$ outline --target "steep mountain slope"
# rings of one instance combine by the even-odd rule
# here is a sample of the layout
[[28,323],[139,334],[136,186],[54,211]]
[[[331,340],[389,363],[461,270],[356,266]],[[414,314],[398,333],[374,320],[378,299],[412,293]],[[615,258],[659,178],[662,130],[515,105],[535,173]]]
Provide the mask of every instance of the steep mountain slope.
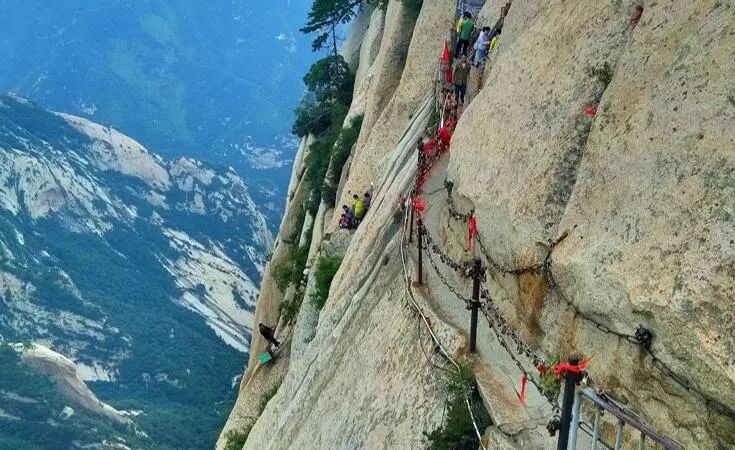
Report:
[[[118,131],[79,118],[48,112],[20,97],[0,96],[0,293],[0,334],[6,342],[41,342],[76,362],[79,376],[90,383],[96,394],[116,407],[143,411],[136,423],[151,438],[139,445],[150,446],[154,442],[167,448],[201,448],[211,444],[222,410],[226,410],[232,394],[230,384],[242,367],[241,356],[248,351],[254,305],[265,256],[273,241],[262,214],[249,195],[247,185],[232,171],[210,167],[191,159],[163,160]],[[168,430],[170,420],[178,424]]]
[[[513,1],[499,42],[483,69],[471,69],[469,104],[463,107],[449,147],[425,178],[417,174],[417,140],[435,132],[440,109],[433,113],[434,78],[443,40],[452,25],[456,1],[425,2],[415,23],[402,23],[405,2],[389,0],[386,15],[376,9],[362,43],[353,110],[365,113],[362,132],[343,175],[337,206],[375,184],[374,205],[356,232],[336,229],[340,210],[317,213],[315,226],[297,219],[304,206],[304,164],[295,166],[292,194],[271,261],[267,266],[256,316],[277,324],[287,347],[277,349],[275,362],[260,366],[252,357],[235,407],[217,446],[242,441],[245,448],[426,448],[426,433],[445,432],[452,413],[445,386],[451,358],[471,366],[491,422],[482,432],[486,448],[548,449],[557,445],[547,432],[559,394],[547,379],[546,397],[529,381],[524,405],[520,399],[526,379],[541,379],[540,370],[577,353],[589,357],[590,390],[605,393],[657,432],[677,440],[683,448],[723,449],[735,447],[735,385],[732,337],[735,218],[735,99],[732,89],[735,71],[735,6],[730,2],[645,2],[641,21],[630,24],[639,1]],[[295,230],[312,234],[307,270],[301,284],[308,300],[319,282],[314,271],[321,254],[344,256],[321,311],[305,299],[294,324],[279,318],[279,306],[293,302],[294,286],[282,290],[277,283],[286,240]],[[417,243],[405,245],[398,199],[410,193],[414,182],[425,183],[417,208],[432,239],[423,253],[424,285],[415,285]],[[478,328],[478,352],[468,353],[468,313],[463,302],[473,291],[465,270],[453,271],[449,263],[472,264],[474,255],[486,266],[484,310],[491,317]],[[494,25],[506,0],[487,0],[478,24]],[[602,434],[612,443],[616,423],[608,414],[602,418]],[[473,211],[480,239],[472,251],[467,240]],[[622,448],[637,448],[638,433],[627,426]],[[253,335],[253,352],[266,348],[262,337]],[[474,440],[475,433],[468,418],[462,433]]]

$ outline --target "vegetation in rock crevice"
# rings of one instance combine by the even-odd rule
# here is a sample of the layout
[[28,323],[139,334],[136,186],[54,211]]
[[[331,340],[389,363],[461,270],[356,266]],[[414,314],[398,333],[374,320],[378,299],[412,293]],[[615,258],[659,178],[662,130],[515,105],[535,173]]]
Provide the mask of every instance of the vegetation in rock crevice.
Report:
[[407,14],[415,20],[418,16],[420,12],[423,5],[423,0],[401,0],[403,4]]
[[[226,439],[225,450],[242,450],[253,427],[253,423],[238,430],[234,429],[226,433]],[[276,393],[280,387],[280,383],[279,383],[272,386],[264,392],[260,399],[258,407],[258,416],[260,416],[268,403]]]
[[252,428],[252,424],[240,430],[230,430],[226,435],[226,439],[225,450],[242,450],[246,442],[250,432]]
[[445,412],[441,426],[430,433],[424,433],[427,440],[427,448],[433,450],[474,450],[481,446],[475,431],[470,412],[466,404],[466,395],[468,395],[476,423],[479,430],[485,430],[491,423],[489,414],[477,391],[475,376],[471,368],[463,364],[459,364],[459,370],[450,370],[442,380],[443,391],[446,397]]
[[310,297],[310,299],[314,305],[319,310],[321,310],[325,304],[328,297],[332,281],[340,266],[342,261],[342,258],[335,256],[331,257],[323,257],[319,260],[315,274],[315,288]]
[[283,292],[292,284],[295,288],[294,295],[291,299],[285,298],[279,305],[279,313],[286,324],[291,324],[297,315],[304,296],[304,288],[303,284],[304,272],[306,266],[310,244],[308,242],[304,247],[292,246],[289,247],[289,253],[282,263],[273,268],[273,273],[274,279],[279,289]]
[[612,68],[608,62],[606,62],[601,65],[596,67],[588,67],[586,70],[586,74],[591,77],[595,79],[602,84],[603,88],[607,88],[611,81],[613,76],[613,72]]
[[[341,55],[334,56],[330,55],[316,62],[303,80],[308,90],[296,111],[296,121],[293,128],[293,133],[301,137],[310,134],[316,138],[310,146],[305,160],[306,172],[305,176],[310,188],[310,192],[307,203],[307,210],[314,216],[322,199],[325,180],[335,147],[343,133],[342,125],[347,115],[352,98],[352,91],[354,83],[354,77]],[[346,137],[350,137],[352,133],[348,132]]]
[[359,136],[361,130],[363,119],[363,114],[355,117],[350,121],[350,125],[342,129],[340,134],[332,148],[330,161],[328,170],[322,187],[321,198],[327,205],[331,207],[335,206],[337,190],[344,167]]
[[295,289],[293,298],[284,298],[278,307],[279,313],[286,324],[291,324],[297,315],[304,296],[304,272],[306,267],[311,240],[311,230],[306,230],[307,241],[300,247],[299,243],[306,217],[306,211],[302,209],[297,216],[288,239],[283,241],[286,246],[285,255],[271,268],[271,274],[279,291],[285,294],[289,286],[293,285]]

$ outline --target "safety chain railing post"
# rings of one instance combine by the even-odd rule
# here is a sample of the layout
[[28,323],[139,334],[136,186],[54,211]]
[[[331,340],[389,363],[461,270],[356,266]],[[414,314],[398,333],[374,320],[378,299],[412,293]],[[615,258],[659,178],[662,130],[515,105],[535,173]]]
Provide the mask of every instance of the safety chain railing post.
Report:
[[420,138],[417,143],[417,168],[416,183],[413,189],[411,199],[410,223],[409,230],[409,243],[413,243],[414,225],[415,210],[414,206],[414,202],[417,197],[419,193],[419,183],[421,179],[422,175],[422,141]]
[[[565,376],[563,398],[557,450],[567,450],[572,416],[572,412],[574,401],[576,385],[580,375],[578,371],[567,370]],[[569,359],[569,365],[576,366],[579,364],[579,358],[572,355]]]
[[423,232],[424,234],[423,226],[423,222],[421,216],[417,220],[417,240],[418,262],[417,285],[423,285],[423,253],[422,249],[423,245]]
[[478,311],[480,304],[480,287],[482,271],[481,260],[480,258],[475,258],[472,274],[473,278],[473,287],[471,307],[470,336],[470,352],[474,353],[476,350],[477,328]]
[[410,206],[411,209],[410,214],[409,235],[409,243],[413,243],[414,225],[414,208],[412,204]]

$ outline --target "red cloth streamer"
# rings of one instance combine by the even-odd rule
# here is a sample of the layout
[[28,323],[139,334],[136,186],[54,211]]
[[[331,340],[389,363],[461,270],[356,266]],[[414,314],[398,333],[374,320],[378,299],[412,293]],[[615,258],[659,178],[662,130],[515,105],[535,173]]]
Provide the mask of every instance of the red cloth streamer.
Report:
[[560,379],[560,378],[564,377],[566,373],[570,372],[574,373],[578,373],[582,372],[585,368],[591,357],[587,357],[589,358],[583,359],[578,365],[573,365],[568,362],[559,363],[551,368],[552,371],[556,377]]
[[456,118],[452,116],[449,120],[447,124],[447,128],[454,130],[457,124],[457,120]]
[[594,105],[585,104],[583,108],[583,113],[588,116],[593,117],[597,116],[597,107]]
[[440,146],[440,150],[442,153],[448,150],[450,145],[452,134],[447,127],[441,127],[438,132],[441,145]]
[[424,200],[420,197],[416,197],[413,202],[413,207],[415,211],[419,214],[419,217],[421,217],[426,208],[426,204]]
[[525,397],[527,382],[527,376],[523,374],[521,381],[521,389],[519,397],[519,401],[521,405],[525,405]]
[[448,43],[445,39],[443,46],[443,51],[442,53],[441,62],[447,63],[451,63],[451,54]]
[[451,54],[448,43],[445,39],[443,47],[442,55],[440,61],[440,67],[444,70],[445,74],[445,78],[446,82],[450,84],[454,81],[452,79],[451,58]]
[[477,233],[477,223],[476,216],[472,215],[468,222],[468,229],[469,227],[468,234],[469,235],[468,244],[469,251],[471,254],[474,250],[474,243],[475,237]]

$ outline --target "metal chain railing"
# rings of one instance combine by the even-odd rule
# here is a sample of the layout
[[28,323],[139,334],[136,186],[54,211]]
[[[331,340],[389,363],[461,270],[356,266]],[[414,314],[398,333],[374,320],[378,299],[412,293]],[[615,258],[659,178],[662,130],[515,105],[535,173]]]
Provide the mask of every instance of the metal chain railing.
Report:
[[[511,358],[527,380],[533,384],[537,389],[548,401],[552,407],[555,418],[561,410],[555,393],[548,389],[544,388],[531,371],[526,370],[523,364],[516,355],[522,355],[531,360],[534,368],[544,364],[545,359],[538,355],[533,348],[522,340],[518,334],[504,317],[492,300],[485,285],[481,283],[481,298],[485,299],[481,311],[487,322],[489,327],[493,330],[497,340]],[[509,338],[515,346],[515,354],[508,344],[504,337]]]
[[466,278],[470,276],[474,263],[471,261],[458,261],[453,259],[441,249],[441,248],[435,241],[425,226],[422,226],[423,231],[423,235],[426,241],[426,248],[438,256],[441,262],[454,271]]
[[455,296],[469,306],[472,301],[472,299],[461,294],[446,278],[438,267],[433,256],[431,252],[427,251],[426,253],[429,259],[431,265],[436,273],[438,278],[443,285]]
[[[519,356],[522,355],[531,360],[534,368],[544,363],[545,359],[538,355],[529,345],[524,342],[503,316],[491,299],[487,289],[481,282],[480,287],[480,298],[485,300],[480,310],[494,334],[498,342],[510,357],[526,379],[531,382],[550,404],[554,415],[547,428],[551,432],[555,431],[555,424],[559,422],[560,406],[555,393],[543,387],[532,371],[527,370],[519,358],[512,350],[506,339],[511,340]],[[432,253],[427,246],[422,246],[439,281],[456,297],[462,301],[469,307],[473,300],[459,292],[447,279],[439,268]],[[462,275],[484,277],[485,269],[481,268],[481,273],[476,275],[473,263],[467,272],[462,271]],[[423,226],[419,235],[431,236]],[[452,265],[446,265],[453,270],[458,263],[452,261]]]
[[[409,219],[408,207],[404,214],[404,227],[402,227],[400,249],[404,275],[404,287],[411,306],[414,312],[420,316],[422,321],[439,351],[444,356],[447,361],[451,362],[460,375],[462,371],[460,366],[451,356],[446,350],[432,329],[428,318],[419,306],[414,296],[410,286],[410,277],[408,273],[405,251],[406,245],[406,225]],[[464,402],[468,410],[473,427],[479,442],[483,450],[488,450],[482,440],[482,435],[477,424],[470,398],[470,392],[472,392],[472,387],[468,385],[468,389],[464,393]],[[411,187],[411,191],[415,190],[415,185]]]
[[[653,332],[640,324],[632,334],[618,331],[581,310],[569,297],[563,290],[555,279],[552,268],[552,254],[554,247],[566,238],[568,233],[564,233],[557,240],[545,245],[549,251],[543,261],[528,267],[519,269],[507,269],[494,261],[485,247],[478,230],[476,237],[478,245],[489,266],[497,272],[515,275],[531,272],[544,275],[546,281],[552,292],[570,308],[575,315],[592,324],[601,332],[612,335],[638,347],[651,358],[652,365],[683,388],[699,397],[713,409],[724,415],[735,418],[735,410],[705,392],[690,380],[678,374],[652,351]],[[474,211],[467,213],[461,213],[455,207],[451,191],[453,186],[448,182],[444,182],[447,190],[447,202],[450,216],[457,220],[467,221],[474,215]]]
[[[427,158],[420,149],[421,140],[419,140],[419,148],[417,169],[413,184],[409,189],[408,203],[409,207],[405,209],[401,234],[400,251],[404,274],[404,285],[410,307],[416,315],[421,318],[419,324],[423,323],[435,345],[435,351],[441,355],[454,366],[458,374],[462,374],[461,366],[456,362],[446,350],[437,336],[431,328],[431,322],[419,306],[412,292],[410,278],[408,272],[405,252],[406,246],[406,230],[413,231],[413,218],[412,214],[409,226],[409,208],[413,214],[414,207],[413,203],[415,198],[419,193],[421,180],[427,176],[432,167],[440,157],[439,153]],[[473,387],[468,384],[467,389],[464,393],[464,403],[468,410],[475,434],[482,449],[488,450],[482,439],[482,435],[476,420],[470,396],[473,391]],[[420,241],[420,248],[425,250],[425,245]],[[431,264],[438,270],[432,258],[430,258]],[[435,136],[437,130],[433,130],[432,135]],[[433,362],[429,361],[433,367],[437,367]],[[422,239],[420,233],[418,239]],[[424,353],[425,357],[430,358]]]

